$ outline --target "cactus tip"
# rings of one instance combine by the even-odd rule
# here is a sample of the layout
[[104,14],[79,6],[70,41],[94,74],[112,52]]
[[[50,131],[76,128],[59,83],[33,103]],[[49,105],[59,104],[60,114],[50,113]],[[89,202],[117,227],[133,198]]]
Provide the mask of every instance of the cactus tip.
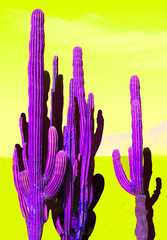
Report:
[[118,160],[120,159],[120,153],[118,149],[115,149],[112,154],[113,159]]
[[44,14],[42,10],[40,9],[36,9],[32,12],[31,19],[31,25],[35,27],[42,27],[44,24]]
[[58,60],[58,56],[54,56],[53,61],[53,62],[57,62]]
[[128,153],[132,153],[132,148],[131,145],[128,149]]
[[43,11],[40,9],[35,9],[32,13],[32,15],[36,14],[34,15],[41,14],[43,15]]
[[94,97],[93,93],[89,93],[88,98],[88,102],[90,105],[92,110],[94,107]]
[[74,58],[82,58],[82,48],[77,46],[77,48],[76,46],[73,50],[73,54]]
[[131,90],[133,86],[134,88],[134,85],[137,85],[135,86],[140,87],[139,78],[137,75],[133,75],[130,79],[130,88]]

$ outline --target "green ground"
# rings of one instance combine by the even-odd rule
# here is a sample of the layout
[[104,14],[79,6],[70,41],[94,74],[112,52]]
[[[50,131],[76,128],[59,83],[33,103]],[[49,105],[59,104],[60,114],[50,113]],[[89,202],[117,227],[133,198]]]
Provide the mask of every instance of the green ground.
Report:
[[[121,188],[115,176],[112,157],[96,157],[95,162],[95,173],[101,173],[105,180],[105,187],[101,198],[95,208],[96,216],[96,223],[94,231],[89,240],[111,239],[116,240],[135,240],[136,238],[134,233],[136,221],[135,214],[135,197],[131,195]],[[13,239],[22,240],[28,240],[26,225],[20,209],[17,193],[14,186],[12,167],[12,159],[8,158],[0,158],[0,187],[1,191],[0,206],[0,227],[2,239],[13,240]],[[163,239],[167,235],[165,230],[166,226],[167,206],[167,156],[155,156],[152,158],[153,172],[150,185],[150,191],[152,194],[155,189],[155,177],[161,177],[162,181],[162,188],[160,196],[158,200],[153,207],[154,211],[154,216],[153,220],[154,222],[156,235],[155,240]],[[53,226],[51,217],[44,226],[44,230],[42,240],[47,240],[60,239],[60,238]],[[122,162],[126,173],[129,175],[128,157],[122,157]]]

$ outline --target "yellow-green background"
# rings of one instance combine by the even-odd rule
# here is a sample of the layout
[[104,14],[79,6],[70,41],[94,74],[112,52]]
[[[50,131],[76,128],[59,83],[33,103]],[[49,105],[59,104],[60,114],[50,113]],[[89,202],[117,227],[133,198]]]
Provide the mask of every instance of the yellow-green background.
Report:
[[[119,148],[122,155],[127,155],[127,150],[131,142],[131,120],[129,98],[129,78],[134,74],[139,76],[141,89],[144,146],[150,146],[153,155],[167,155],[167,113],[166,109],[167,97],[167,20],[166,16],[167,8],[165,1],[63,1],[33,1],[25,2],[7,1],[0,1],[0,112],[0,156],[6,158],[0,159],[1,167],[2,191],[0,203],[0,218],[2,223],[0,227],[3,238],[8,234],[6,239],[24,239],[21,234],[25,234],[24,223],[19,211],[17,195],[14,189],[11,168],[11,159],[15,143],[21,143],[18,120],[21,112],[28,113],[28,76],[27,71],[29,52],[30,19],[32,11],[37,8],[41,8],[45,15],[45,69],[49,71],[52,78],[52,62],[54,54],[59,57],[59,71],[64,77],[64,116],[63,123],[66,124],[66,118],[68,102],[69,81],[72,76],[72,51],[75,46],[81,46],[83,51],[86,98],[89,92],[93,92],[95,97],[95,115],[98,109],[102,109],[104,118],[104,137],[98,152],[98,156],[111,156],[114,148]],[[106,182],[105,197],[97,206],[97,223],[92,239],[108,238],[113,239],[134,239],[135,218],[134,213],[134,197],[124,192],[115,179],[111,158],[101,158],[98,172],[104,170],[103,174]],[[157,239],[162,239],[166,236],[164,223],[166,214],[165,201],[167,194],[164,183],[162,182],[163,189],[159,201],[156,206],[155,215]],[[165,177],[165,157],[163,167],[158,167],[163,158],[157,158],[157,165],[153,163],[156,175]],[[55,234],[52,226],[51,234],[44,232],[44,237]],[[115,205],[108,202],[116,196]],[[9,210],[6,205],[10,199],[9,206]],[[50,114],[50,108],[48,104],[48,114]],[[118,222],[118,213],[120,217]]]

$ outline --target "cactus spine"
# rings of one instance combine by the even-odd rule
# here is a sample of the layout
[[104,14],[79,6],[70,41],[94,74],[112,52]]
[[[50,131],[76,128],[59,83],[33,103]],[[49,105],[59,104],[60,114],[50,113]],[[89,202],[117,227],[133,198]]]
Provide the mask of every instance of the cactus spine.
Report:
[[148,229],[147,218],[146,219],[147,212],[145,204],[146,197],[144,193],[143,182],[143,168],[142,164],[143,154],[143,146],[142,129],[141,106],[140,91],[139,78],[136,76],[132,76],[130,80],[131,107],[132,123],[132,147],[129,148],[129,159],[130,173],[131,181],[128,180],[121,165],[120,156],[119,150],[114,150],[112,156],[113,156],[113,160],[115,171],[115,173],[120,184],[125,190],[131,194],[136,196],[136,206],[135,210],[137,221],[135,232],[136,236],[138,240],[147,240],[148,233]]
[[[58,140],[57,131],[54,126],[50,126],[48,133],[48,151],[47,160],[44,173],[42,175],[42,162],[44,151],[43,141],[44,121],[44,65],[43,61],[44,45],[44,14],[39,8],[32,13],[31,24],[31,34],[29,48],[30,54],[28,70],[29,80],[29,107],[28,114],[29,112],[28,133],[28,139],[26,139],[25,129],[27,125],[24,114],[21,115],[20,120],[20,129],[22,137],[22,144],[23,148],[21,157],[19,154],[18,146],[17,144],[14,150],[13,161],[13,169],[15,185],[18,192],[21,210],[27,224],[28,234],[30,240],[40,240],[42,235],[43,225],[47,220],[48,214],[47,201],[52,198],[59,190],[63,180],[66,168],[66,162],[67,160],[65,151],[59,151],[57,154],[58,146]],[[21,162],[23,162],[23,169],[20,171]]]

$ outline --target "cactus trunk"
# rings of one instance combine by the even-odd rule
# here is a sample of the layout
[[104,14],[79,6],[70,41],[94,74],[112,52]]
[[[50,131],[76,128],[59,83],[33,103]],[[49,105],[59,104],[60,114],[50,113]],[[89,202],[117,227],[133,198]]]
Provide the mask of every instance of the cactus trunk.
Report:
[[[21,114],[20,120],[19,124],[22,138],[22,157],[19,152],[20,146],[16,144],[13,157],[13,168],[14,180],[16,188],[17,189],[22,213],[26,221],[29,239],[30,240],[40,240],[42,236],[43,226],[48,218],[48,210],[47,201],[54,197],[59,190],[62,184],[66,169],[66,164],[67,160],[65,151],[59,151],[57,154],[58,146],[58,136],[56,128],[52,124],[53,116],[51,116],[51,125],[49,129],[44,125],[44,121],[46,110],[46,92],[44,92],[44,18],[44,14],[40,9],[36,9],[32,14],[31,21],[31,33],[29,47],[30,56],[28,68],[29,84],[29,107],[28,111],[29,115],[29,123],[26,122],[25,114]],[[48,138],[47,149],[44,137],[46,134],[46,129],[48,132]],[[47,156],[46,163],[43,165],[45,156]],[[22,168],[19,167],[21,163]]]
[[147,240],[148,234],[148,230],[147,215],[146,204],[145,206],[146,196],[144,195],[138,195],[135,197],[136,203],[135,212],[137,220],[136,226],[135,233],[137,240]]
[[29,76],[29,133],[28,137],[29,141],[28,143],[29,161],[29,175],[30,183],[29,181],[30,189],[30,193],[28,199],[29,216],[28,225],[28,234],[30,240],[40,240],[42,235],[43,223],[43,204],[44,206],[42,194],[43,189],[42,172],[42,150],[43,128],[43,107],[44,89],[43,85],[44,69],[44,62],[43,58],[44,48],[44,16],[42,11],[36,10],[32,16],[31,23],[32,24],[30,42],[29,47],[30,55],[28,72]]

